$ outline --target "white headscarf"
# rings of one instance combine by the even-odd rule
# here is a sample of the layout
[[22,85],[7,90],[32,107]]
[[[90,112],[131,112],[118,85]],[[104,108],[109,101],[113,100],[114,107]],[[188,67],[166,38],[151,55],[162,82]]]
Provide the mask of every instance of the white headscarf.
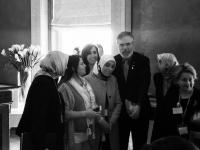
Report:
[[168,68],[172,66],[176,66],[179,65],[179,64],[176,58],[173,54],[169,53],[164,53],[160,54],[157,54],[157,59],[162,61],[162,64],[163,62],[166,66],[166,68]]
[[68,61],[69,59],[69,55],[63,53],[59,51],[50,51],[45,57],[45,58],[40,61],[40,67],[43,71],[47,71],[47,72],[49,71],[53,73],[54,75],[59,76],[63,76],[65,72],[65,71],[67,68]]
[[164,65],[165,63],[165,70],[163,74],[162,74],[164,78],[170,82],[171,82],[171,81],[174,77],[174,71],[176,66],[179,65],[179,64],[176,58],[173,54],[169,53],[164,53],[160,54],[157,54],[157,58],[159,62],[161,60]]
[[[114,61],[116,65],[116,63],[114,57],[110,55],[102,55],[99,61],[99,63],[97,61],[95,64],[93,68],[94,75],[95,74],[99,75],[97,74],[99,74],[98,67],[98,66],[99,65],[101,69],[101,72],[103,67],[106,63],[106,62],[110,61]],[[99,64],[97,65],[97,62]]]

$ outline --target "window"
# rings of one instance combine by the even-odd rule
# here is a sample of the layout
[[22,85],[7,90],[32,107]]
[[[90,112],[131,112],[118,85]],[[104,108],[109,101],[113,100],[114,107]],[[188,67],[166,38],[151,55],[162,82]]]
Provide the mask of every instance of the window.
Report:
[[52,50],[58,50],[68,54],[72,54],[75,47],[79,47],[80,51],[82,48],[82,47],[88,43],[98,44],[96,43],[98,43],[102,45],[104,50],[104,53],[107,54],[111,54],[111,29],[110,25],[107,25],[107,26],[79,27],[52,27]]
[[89,43],[96,44],[102,44],[105,54],[111,54],[111,0],[90,0],[84,1],[80,0],[72,1],[65,1],[61,0],[59,1],[54,1],[53,6],[53,10],[52,33],[52,39],[51,44],[52,50],[58,50],[68,54],[72,54],[75,47],[77,47],[81,50],[83,46]]

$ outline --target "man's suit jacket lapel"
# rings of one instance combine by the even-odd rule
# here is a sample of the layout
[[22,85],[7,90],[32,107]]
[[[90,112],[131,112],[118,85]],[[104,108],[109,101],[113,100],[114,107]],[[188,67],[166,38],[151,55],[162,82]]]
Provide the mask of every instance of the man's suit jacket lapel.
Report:
[[129,67],[127,79],[127,83],[132,79],[133,79],[135,72],[135,68],[137,64],[136,62],[137,60],[137,55],[136,57],[137,54],[133,52],[133,55],[129,64]]
[[119,67],[115,68],[118,70],[116,72],[120,74],[120,79],[121,79],[123,83],[125,83],[125,79],[123,70],[123,66],[122,63],[123,65],[122,58],[119,54],[118,60],[115,61],[119,64],[115,64]]

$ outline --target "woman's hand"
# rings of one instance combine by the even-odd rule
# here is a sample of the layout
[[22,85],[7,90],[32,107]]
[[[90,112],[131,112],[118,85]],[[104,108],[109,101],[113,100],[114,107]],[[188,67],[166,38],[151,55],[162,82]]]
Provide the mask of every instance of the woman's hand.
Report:
[[128,114],[130,115],[131,114],[131,110],[130,109],[132,105],[132,103],[126,99],[125,102],[126,109]]
[[190,118],[192,119],[190,119],[193,124],[200,125],[200,112],[195,112],[193,116]]
[[96,120],[97,118],[97,121],[102,117],[101,112],[102,111],[98,111],[97,113],[96,111],[95,118]]
[[138,105],[135,105],[131,106],[131,107],[130,111],[131,109],[131,114],[129,116],[134,119],[135,119],[139,118],[140,110],[140,106]]
[[99,120],[99,122],[103,130],[107,133],[111,132],[110,131],[110,127],[109,123],[105,120],[104,120],[102,116]]
[[96,116],[96,112],[91,109],[87,110],[85,112],[87,118],[92,119]]

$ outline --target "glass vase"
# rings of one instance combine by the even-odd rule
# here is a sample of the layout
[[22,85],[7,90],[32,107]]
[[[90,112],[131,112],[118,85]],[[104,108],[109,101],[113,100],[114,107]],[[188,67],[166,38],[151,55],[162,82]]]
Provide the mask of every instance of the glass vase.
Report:
[[32,73],[31,69],[27,69],[23,71],[19,71],[18,74],[18,85],[20,86],[19,95],[19,102],[25,102],[26,100],[26,99],[28,92],[29,89],[31,84],[31,73],[32,75],[31,71]]

